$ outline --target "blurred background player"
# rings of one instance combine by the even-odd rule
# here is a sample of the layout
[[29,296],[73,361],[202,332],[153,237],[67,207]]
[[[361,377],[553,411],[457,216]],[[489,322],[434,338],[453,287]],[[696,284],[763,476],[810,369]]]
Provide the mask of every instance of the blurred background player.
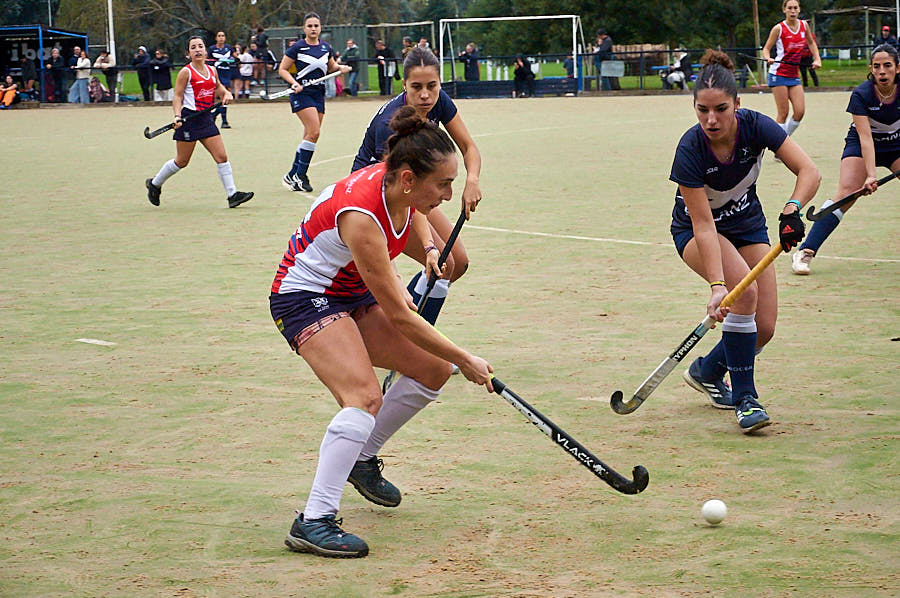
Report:
[[[892,44],[883,44],[876,47],[871,56],[867,81],[856,87],[852,94],[846,111],[852,115],[852,122],[845,140],[845,147],[842,155],[837,198],[843,197],[864,188],[867,195],[877,190],[877,166],[883,166],[894,172],[900,171],[900,103],[898,91],[900,80],[898,52]],[[810,273],[810,262],[824,242],[840,223],[844,214],[856,202],[852,202],[814,222],[808,236],[792,258],[792,269],[795,274],[806,275]],[[821,207],[828,207],[834,201],[826,200]]]
[[[387,148],[387,142],[392,132],[389,123],[396,112],[403,106],[411,106],[420,120],[443,125],[462,153],[467,175],[462,195],[462,207],[468,218],[482,198],[479,182],[481,167],[481,155],[453,101],[441,88],[438,59],[429,48],[415,47],[408,53],[403,65],[403,92],[383,105],[370,122],[352,166],[353,172],[382,160]],[[468,256],[461,239],[457,238],[453,246],[442,278],[438,280],[420,314],[430,323],[434,325],[449,291],[450,283],[459,279],[468,267]],[[428,254],[420,248],[432,246],[435,254],[439,254],[454,227],[441,209],[434,209],[428,215],[430,229],[428,238],[410,244],[404,253],[424,265]],[[415,275],[408,285],[408,289],[417,305],[426,288],[427,278],[423,271]]]
[[[351,67],[338,65],[334,58],[334,53],[329,43],[319,40],[322,27],[319,15],[311,12],[305,15],[303,22],[304,38],[297,41],[286,50],[279,67],[278,73],[294,92],[289,96],[292,112],[296,114],[303,126],[303,138],[297,148],[291,169],[282,179],[284,186],[293,191],[312,192],[312,187],[308,178],[308,170],[320,133],[325,111],[325,84],[308,85],[309,81],[325,76],[327,73],[339,70],[345,74],[351,71]],[[290,69],[296,62],[296,78],[290,73]]]
[[[208,49],[209,57],[211,63],[216,70],[218,78],[222,85],[227,89],[231,89],[233,58],[233,51],[230,45],[226,43],[226,34],[222,31],[216,32],[216,43]],[[221,127],[226,130],[231,128],[227,118],[227,107],[224,105],[213,112],[213,123],[216,116],[221,116]]]
[[[800,7],[798,0],[784,0],[782,8],[786,18],[772,28],[762,50],[762,55],[769,65],[768,84],[775,100],[777,112],[776,121],[790,135],[798,128],[805,113],[805,99],[799,69],[804,47],[808,47],[813,59],[810,68],[817,69],[821,67],[821,60],[814,37],[809,34],[809,28],[806,22],[799,19]],[[772,58],[771,51],[775,47],[776,55]],[[789,105],[793,112],[788,117]]]
[[[316,473],[305,508],[294,521],[285,542],[290,549],[330,557],[366,557],[369,546],[358,536],[344,532],[336,518],[345,484],[349,481],[369,500],[384,506],[398,506],[401,492],[381,476],[377,453],[390,437],[422,409],[437,399],[451,372],[450,362],[457,363],[466,378],[491,390],[491,365],[450,342],[411,310],[413,306],[398,281],[392,261],[415,236],[423,239],[429,229],[425,215],[452,196],[452,183],[459,167],[455,147],[445,133],[432,123],[421,120],[412,108],[402,107],[390,123],[396,134],[389,140],[386,161],[355,172],[322,192],[292,237],[271,287],[270,310],[280,332],[332,393],[341,408],[328,425],[320,449]],[[402,374],[383,398],[372,366],[394,369]],[[437,255],[430,253],[427,268],[437,271]]]
[[218,97],[225,105],[234,99],[230,92],[218,79],[216,69],[206,63],[207,51],[203,37],[195,36],[188,39],[189,63],[179,71],[176,80],[173,102],[176,148],[176,158],[165,163],[155,177],[146,180],[149,202],[156,207],[160,204],[161,187],[165,181],[188,164],[198,140],[216,161],[219,177],[226,191],[229,208],[234,208],[253,198],[253,192],[239,192],[235,186],[231,164],[228,160],[223,141],[210,111],[186,121],[188,116],[212,106]]
[[[805,152],[769,117],[740,107],[732,61],[724,53],[707,50],[694,89],[694,109],[699,122],[683,135],[678,145],[669,179],[679,184],[672,216],[671,232],[677,251],[687,265],[710,284],[711,294],[705,311],[722,324],[722,340],[706,355],[695,360],[683,376],[691,387],[706,394],[715,407],[734,410],[741,431],[747,433],[768,425],[771,419],[759,401],[754,382],[754,357],[773,337],[777,315],[777,288],[774,268],[767,268],[729,309],[718,307],[725,296],[770,250],[766,220],[755,188],[765,150],[772,150],[797,177],[794,189],[779,218],[780,243],[786,252],[803,238],[803,225],[799,211],[814,195],[821,180],[817,169]],[[730,374],[731,390],[723,381],[726,370]]]

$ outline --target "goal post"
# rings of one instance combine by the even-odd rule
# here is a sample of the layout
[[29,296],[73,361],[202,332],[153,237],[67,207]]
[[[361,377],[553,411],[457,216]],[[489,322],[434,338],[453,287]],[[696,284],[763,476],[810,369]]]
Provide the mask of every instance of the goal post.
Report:
[[453,23],[462,23],[508,21],[528,21],[558,19],[571,21],[572,47],[572,53],[574,65],[574,75],[577,80],[579,75],[578,68],[578,39],[580,38],[582,48],[585,48],[583,32],[580,15],[534,15],[529,16],[487,17],[455,18],[443,19],[439,20],[439,44],[440,78],[444,80],[445,45],[445,33],[449,37],[451,46],[449,57],[451,61],[457,59],[452,54],[452,33],[449,26]]

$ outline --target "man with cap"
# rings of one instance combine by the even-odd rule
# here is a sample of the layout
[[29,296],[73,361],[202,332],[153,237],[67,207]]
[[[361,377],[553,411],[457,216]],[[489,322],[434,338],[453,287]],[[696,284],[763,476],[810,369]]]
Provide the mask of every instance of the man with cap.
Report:
[[887,25],[883,25],[881,32],[881,37],[876,45],[887,43],[900,50],[900,45],[898,45],[898,39],[891,34],[891,28]]
[[140,85],[143,93],[144,101],[151,101],[151,78],[152,70],[151,59],[145,46],[139,46],[138,50],[131,62],[132,66],[136,69]]

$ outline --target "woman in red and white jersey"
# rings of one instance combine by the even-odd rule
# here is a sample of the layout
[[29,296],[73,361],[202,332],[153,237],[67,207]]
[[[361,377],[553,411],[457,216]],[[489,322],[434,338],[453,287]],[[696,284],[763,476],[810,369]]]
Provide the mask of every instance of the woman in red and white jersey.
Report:
[[[316,474],[304,510],[294,521],[285,542],[290,549],[330,557],[360,557],[368,555],[368,546],[361,538],[343,531],[336,519],[344,486],[349,480],[366,499],[390,508],[399,505],[402,493],[381,475],[382,461],[377,456],[384,443],[410,419],[439,396],[455,362],[466,379],[491,389],[491,365],[447,340],[418,314],[391,261],[402,252],[413,231],[423,245],[427,271],[440,275],[438,257],[426,214],[450,199],[459,164],[454,143],[434,123],[420,119],[411,105],[399,108],[390,124],[395,133],[389,140],[386,160],[361,169],[323,191],[290,239],[271,288],[270,310],[278,330],[332,393],[341,409],[328,425],[321,444]],[[383,397],[373,366],[394,370],[401,374]]]
[[224,106],[233,100],[233,96],[219,81],[216,70],[206,64],[206,47],[202,36],[193,36],[188,41],[188,51],[191,62],[181,69],[177,76],[172,104],[175,115],[174,120],[176,147],[176,158],[165,163],[155,177],[147,179],[145,183],[148,191],[148,199],[152,205],[159,206],[162,184],[189,163],[197,141],[203,145],[216,162],[220,180],[225,188],[229,208],[234,208],[252,198],[254,193],[237,191],[232,171],[219,130],[215,125],[212,114],[207,111],[192,118],[188,118],[212,106],[219,98]]
[[[805,102],[799,67],[804,49],[808,48],[813,58],[811,69],[821,68],[821,60],[816,42],[806,22],[799,19],[800,5],[798,0],[784,0],[782,6],[786,19],[773,27],[762,50],[762,55],[769,65],[768,83],[775,99],[777,111],[776,121],[790,135],[796,130],[805,113]],[[792,116],[788,116],[789,104],[793,111]],[[776,52],[775,56],[770,55],[774,47]]]

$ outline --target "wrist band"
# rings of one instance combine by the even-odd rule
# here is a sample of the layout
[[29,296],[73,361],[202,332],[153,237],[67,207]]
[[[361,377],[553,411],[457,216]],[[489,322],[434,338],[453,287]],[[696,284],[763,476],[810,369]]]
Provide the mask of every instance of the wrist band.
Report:
[[798,200],[794,199],[790,199],[785,205],[786,206],[789,204],[795,204],[799,212],[803,208],[801,204]]
[[717,286],[727,286],[725,281],[721,280],[717,280],[709,283],[710,287]]
[[434,245],[429,245],[424,248],[424,253],[426,254],[433,250],[437,250],[437,247]]

